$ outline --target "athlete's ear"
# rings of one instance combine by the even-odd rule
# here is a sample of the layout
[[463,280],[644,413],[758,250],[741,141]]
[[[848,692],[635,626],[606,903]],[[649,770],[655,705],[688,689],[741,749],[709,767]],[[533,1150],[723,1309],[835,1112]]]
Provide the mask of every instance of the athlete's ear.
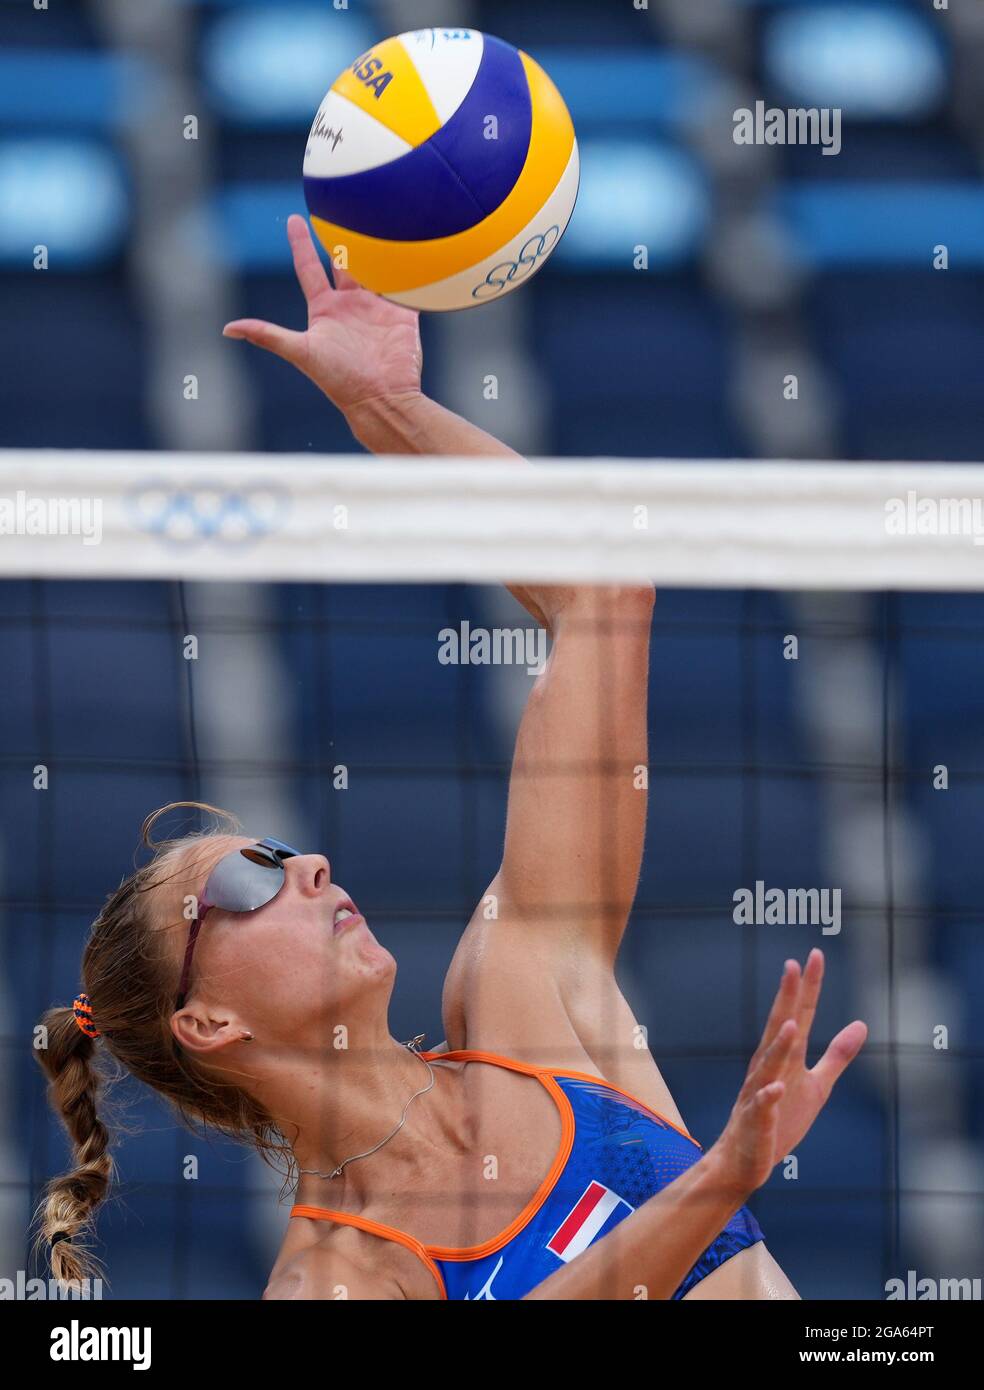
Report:
[[181,1047],[192,1054],[206,1056],[236,1044],[253,1040],[253,1035],[243,1022],[229,1011],[213,1011],[201,1004],[190,1003],[173,1014],[170,1021],[172,1035]]

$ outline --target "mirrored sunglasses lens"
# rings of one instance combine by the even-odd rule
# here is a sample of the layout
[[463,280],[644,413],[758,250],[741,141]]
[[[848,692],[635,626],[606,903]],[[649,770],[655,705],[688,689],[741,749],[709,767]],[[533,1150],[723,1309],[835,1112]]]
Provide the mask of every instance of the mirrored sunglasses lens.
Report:
[[235,912],[253,911],[263,906],[274,898],[284,883],[285,875],[283,867],[268,856],[250,855],[245,851],[236,851],[219,861],[209,878],[205,893],[206,900],[220,909]]

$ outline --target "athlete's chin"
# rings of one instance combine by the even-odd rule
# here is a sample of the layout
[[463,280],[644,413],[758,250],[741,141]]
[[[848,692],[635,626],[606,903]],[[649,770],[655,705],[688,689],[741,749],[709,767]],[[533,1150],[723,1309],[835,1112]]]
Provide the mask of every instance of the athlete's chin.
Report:
[[363,978],[370,977],[376,979],[392,981],[396,974],[397,964],[394,956],[377,940],[368,927],[364,927],[357,941],[353,939],[354,952],[359,966],[359,972]]
[[366,953],[365,962],[370,971],[381,981],[392,985],[395,979],[397,968],[396,960],[389,951],[377,944],[373,951]]

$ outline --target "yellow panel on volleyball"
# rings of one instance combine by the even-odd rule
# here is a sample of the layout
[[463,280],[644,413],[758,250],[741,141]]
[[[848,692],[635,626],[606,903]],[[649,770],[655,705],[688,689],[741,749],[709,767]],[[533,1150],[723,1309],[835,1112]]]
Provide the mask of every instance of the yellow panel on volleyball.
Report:
[[366,52],[336,80],[331,89],[343,96],[414,147],[424,142],[440,128],[441,122],[421,75],[400,39],[393,36]]
[[451,236],[420,241],[397,241],[366,236],[314,216],[310,219],[320,240],[330,253],[338,246],[346,247],[349,272],[365,287],[380,294],[397,293],[426,285],[477,265],[520,232],[544,206],[568,167],[574,147],[574,128],[564,101],[546,72],[524,52],[519,52],[530,87],[532,114],[530,144],[526,162],[511,192],[495,210],[475,226]]

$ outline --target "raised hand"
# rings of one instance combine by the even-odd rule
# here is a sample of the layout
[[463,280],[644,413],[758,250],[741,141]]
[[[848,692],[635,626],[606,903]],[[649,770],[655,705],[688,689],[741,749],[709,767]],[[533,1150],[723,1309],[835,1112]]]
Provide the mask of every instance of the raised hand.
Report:
[[715,1147],[728,1181],[743,1193],[749,1194],[766,1181],[776,1163],[792,1152],[810,1128],[829,1097],[834,1085],[857,1055],[867,1036],[867,1027],[861,1020],[850,1023],[834,1037],[821,1059],[811,1070],[805,1066],[810,1033],[820,994],[824,970],[824,956],[819,949],[812,950],[802,973],[797,961],[788,961],[761,1039],[727,1125]]
[[337,288],[333,290],[304,218],[294,213],[288,220],[287,229],[296,274],[308,307],[307,332],[294,331],[259,319],[241,319],[228,323],[223,335],[244,340],[282,357],[309,377],[344,413],[369,401],[416,396],[420,391],[422,359],[418,312],[389,302],[359,287],[345,271],[333,271]]

